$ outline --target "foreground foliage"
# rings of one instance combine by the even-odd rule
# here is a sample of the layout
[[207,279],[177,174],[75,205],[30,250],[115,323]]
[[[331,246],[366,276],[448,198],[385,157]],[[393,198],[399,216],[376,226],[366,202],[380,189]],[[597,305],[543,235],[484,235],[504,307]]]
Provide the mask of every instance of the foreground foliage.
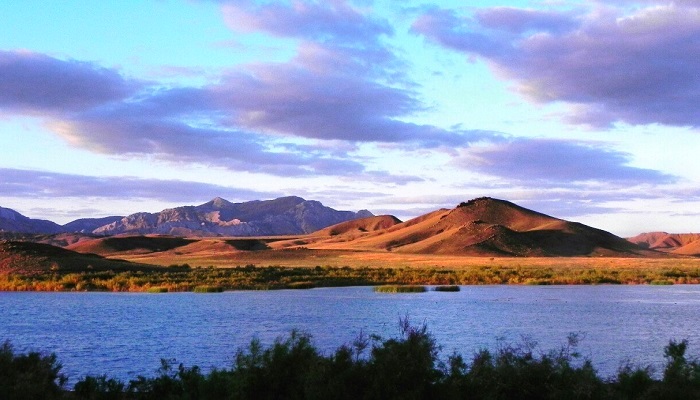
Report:
[[0,399],[87,399],[91,400],[192,399],[696,399],[700,398],[700,362],[686,357],[687,342],[670,342],[665,349],[666,365],[661,375],[656,377],[649,368],[622,367],[616,377],[605,379],[599,377],[591,362],[580,357],[575,351],[578,338],[571,335],[567,345],[556,351],[539,353],[533,345],[505,346],[495,351],[482,350],[466,361],[460,354],[453,354],[444,360],[439,355],[439,348],[425,326],[414,327],[405,319],[400,322],[401,332],[398,337],[387,339],[360,334],[352,344],[342,346],[330,355],[321,354],[314,346],[310,335],[295,331],[266,348],[254,339],[247,348],[238,350],[230,369],[215,369],[204,374],[198,366],[188,367],[164,359],[156,377],[139,377],[127,383],[104,375],[83,377],[70,391],[65,388],[65,376],[60,373],[61,366],[53,355],[48,356],[35,353],[16,355],[7,342],[0,348]]
[[212,291],[229,290],[307,289],[317,287],[391,285],[444,285],[520,284],[700,284],[700,270],[697,266],[660,268],[622,268],[511,266],[472,266],[459,269],[433,268],[321,267],[288,267],[278,266],[258,267],[251,265],[229,268],[199,267],[193,268],[185,264],[166,267],[155,267],[151,270],[119,270],[70,272],[52,271],[34,275],[0,274],[0,291],[94,291],[169,292],[203,290],[210,287]]

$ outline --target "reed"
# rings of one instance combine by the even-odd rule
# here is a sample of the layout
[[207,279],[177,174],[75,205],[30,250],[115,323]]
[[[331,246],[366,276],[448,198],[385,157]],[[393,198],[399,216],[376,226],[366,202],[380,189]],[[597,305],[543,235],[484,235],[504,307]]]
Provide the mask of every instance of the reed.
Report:
[[427,292],[427,287],[420,285],[384,285],[382,286],[378,286],[374,287],[374,291],[380,293],[418,293]]
[[147,293],[166,293],[168,292],[168,288],[164,287],[151,287],[147,289]]

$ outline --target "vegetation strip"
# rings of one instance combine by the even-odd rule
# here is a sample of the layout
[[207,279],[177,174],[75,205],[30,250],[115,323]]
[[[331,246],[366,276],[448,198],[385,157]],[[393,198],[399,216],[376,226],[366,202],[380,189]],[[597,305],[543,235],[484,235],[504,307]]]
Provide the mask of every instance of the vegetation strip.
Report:
[[526,343],[521,346],[504,346],[495,351],[481,350],[466,360],[456,352],[443,359],[439,353],[440,348],[425,326],[413,327],[406,318],[400,322],[400,337],[386,339],[361,334],[351,344],[342,346],[328,356],[315,348],[310,335],[293,331],[288,337],[279,339],[266,348],[256,339],[249,346],[236,352],[232,366],[203,373],[198,366],[187,367],[172,360],[162,360],[156,377],[139,376],[127,382],[103,375],[82,377],[71,389],[66,388],[67,376],[63,374],[56,356],[38,353],[16,354],[8,341],[0,347],[0,399],[45,399],[52,400],[93,399],[210,399],[463,399],[700,399],[700,362],[686,357],[687,343],[671,341],[665,349],[666,363],[660,376],[654,376],[651,367],[622,366],[614,377],[604,378],[599,376],[591,361],[580,356],[576,349],[578,337],[573,334],[561,349],[540,353],[534,345]]
[[295,267],[272,266],[266,267],[247,266],[231,268],[192,268],[186,264],[167,267],[155,267],[149,270],[63,272],[55,271],[33,274],[0,274],[0,291],[58,291],[171,292],[194,291],[199,287],[216,288],[215,291],[232,290],[305,289],[317,287],[401,285],[435,285],[447,287],[458,285],[506,284],[528,284],[541,285],[564,284],[700,284],[700,268],[692,266],[682,266],[670,268],[608,268],[515,266],[470,266],[459,269],[415,268],[405,268]]
[[427,292],[427,287],[420,285],[384,285],[382,286],[376,286],[374,289],[375,292],[384,293],[418,293]]

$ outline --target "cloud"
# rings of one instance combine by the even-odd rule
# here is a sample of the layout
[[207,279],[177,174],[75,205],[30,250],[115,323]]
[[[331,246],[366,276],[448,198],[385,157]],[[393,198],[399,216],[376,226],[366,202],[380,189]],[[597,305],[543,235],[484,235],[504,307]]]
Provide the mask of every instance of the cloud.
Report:
[[[135,81],[124,77],[117,72],[88,63],[59,59],[35,53],[2,53],[7,61],[1,67],[14,79],[0,77],[7,90],[0,93],[0,105],[8,111],[43,116],[51,130],[74,146],[98,153],[134,157],[147,157],[176,162],[197,163],[230,169],[282,176],[306,176],[319,175],[347,177],[383,182],[394,178],[400,184],[421,180],[412,176],[393,176],[385,171],[369,171],[350,154],[333,150],[325,143],[387,143],[403,146],[407,149],[463,146],[497,136],[491,132],[465,130],[455,131],[401,120],[425,108],[397,71],[402,62],[379,38],[392,32],[386,22],[378,21],[343,2],[327,3],[304,3],[253,5],[242,1],[223,5],[224,13],[245,13],[251,19],[248,28],[300,39],[295,57],[287,62],[240,65],[224,71],[218,79],[198,87],[176,87]],[[369,28],[356,30],[355,25],[360,21]],[[282,20],[294,22],[285,26]]]
[[[7,111],[42,117],[53,132],[74,146],[98,153],[131,157],[147,157],[174,162],[203,164],[232,170],[291,177],[325,175],[402,185],[423,180],[419,176],[395,175],[385,170],[367,170],[362,159],[356,159],[352,151],[338,151],[328,143],[344,143],[354,147],[359,143],[390,144],[401,150],[455,148],[486,140],[495,140],[501,134],[485,131],[453,130],[403,121],[404,117],[423,111],[425,107],[410,88],[412,84],[395,72],[403,63],[380,38],[392,33],[387,24],[361,12],[342,1],[324,3],[296,2],[285,5],[270,3],[260,6],[245,2],[226,3],[222,9],[227,18],[245,13],[246,28],[299,39],[296,56],[287,62],[240,65],[226,70],[215,80],[198,87],[175,87],[125,78],[117,71],[74,60],[62,60],[41,54],[22,52],[1,52],[0,81],[6,90],[0,93],[0,106]],[[356,24],[368,27],[357,30]]]
[[[111,70],[98,68],[92,64],[61,60],[33,53],[13,53],[3,52],[0,68],[0,83],[3,89],[0,93],[0,110],[43,117],[51,129],[74,146],[100,153],[133,156],[153,156],[164,160],[207,164],[239,171],[259,172],[283,176],[360,174],[365,170],[362,164],[328,148],[311,144],[297,150],[285,137],[300,136],[290,127],[283,129],[268,120],[266,124],[247,124],[235,115],[249,116],[254,112],[275,114],[264,108],[265,95],[274,95],[271,87],[257,98],[254,88],[231,83],[231,76],[226,84],[215,84],[202,88],[166,88],[138,85]],[[388,99],[391,95],[381,96],[379,89],[366,95]],[[315,112],[311,108],[303,110],[305,117],[311,119]],[[284,102],[270,103],[269,107],[284,107]],[[315,89],[297,85],[299,91]],[[275,72],[282,75],[288,72],[283,69]],[[289,102],[294,102],[294,98],[286,97]],[[234,93],[245,88],[245,93]],[[268,85],[280,83],[273,80]],[[337,97],[325,100],[336,101]]]
[[0,197],[41,198],[100,198],[113,200],[126,199],[146,199],[175,202],[205,201],[218,196],[234,201],[239,200],[247,200],[279,196],[282,193],[272,192],[261,192],[248,189],[197,182],[173,180],[145,179],[133,177],[117,176],[98,177],[92,176],[7,168],[0,168],[0,175],[2,179],[0,183]]
[[90,63],[73,60],[64,61],[41,54],[25,51],[0,51],[0,110],[6,110],[24,112],[60,112],[77,111],[109,102],[122,100],[132,95],[141,87],[142,83],[126,79],[116,71],[100,67]]
[[309,2],[294,0],[288,3],[274,3],[258,4],[252,1],[236,1],[223,2],[222,11],[227,25],[234,30],[244,32],[264,31],[282,37],[298,37],[314,40],[328,40],[355,43],[373,41],[379,35],[392,34],[392,29],[388,23],[370,18],[351,6],[348,2],[340,0],[329,1]]
[[[53,124],[54,131],[78,147],[105,154],[147,156],[175,162],[198,163],[226,168],[231,170],[255,172],[286,176],[298,176],[318,174],[341,175],[363,171],[363,166],[346,157],[332,156],[323,151],[311,152],[276,151],[268,138],[248,132],[222,129],[217,127],[192,126],[177,119],[144,117],[139,115],[140,110],[138,105],[121,110],[111,110],[107,114],[85,115]],[[134,114],[128,114],[133,110]]]
[[631,158],[630,154],[606,148],[594,143],[568,141],[553,139],[531,139],[518,138],[485,146],[476,146],[463,150],[461,155],[454,162],[461,167],[468,170],[504,178],[512,181],[548,183],[552,185],[569,185],[575,182],[597,181],[620,184],[666,184],[675,182],[677,177],[654,170],[634,167],[629,165]]
[[[220,86],[208,88],[221,107],[227,109],[230,120],[224,123],[254,131],[324,140],[340,140],[356,142],[414,143],[467,143],[471,138],[466,135],[438,128],[434,126],[416,124],[402,121],[398,119],[424,109],[421,105],[410,91],[389,86],[366,79],[363,66],[353,66],[351,60],[343,67],[324,67],[325,59],[300,59],[288,64],[256,65],[245,70],[233,72],[224,78]],[[343,64],[343,54],[331,59]]]
[[577,26],[575,21],[569,13],[562,13],[551,11],[547,11],[527,9],[522,9],[511,7],[495,7],[475,10],[475,17],[480,24],[486,28],[503,30],[514,33],[540,32],[559,33],[565,33],[570,31]]
[[434,9],[426,12],[413,23],[412,30],[445,47],[487,60],[498,75],[515,82],[517,91],[530,100],[538,103],[565,102],[572,106],[566,118],[569,122],[604,127],[619,122],[634,124],[659,124],[700,127],[700,116],[694,108],[700,101],[700,60],[697,56],[700,47],[700,4],[689,1],[632,9],[595,3],[588,9],[542,11],[502,7],[479,9],[469,17],[462,17],[452,10]]

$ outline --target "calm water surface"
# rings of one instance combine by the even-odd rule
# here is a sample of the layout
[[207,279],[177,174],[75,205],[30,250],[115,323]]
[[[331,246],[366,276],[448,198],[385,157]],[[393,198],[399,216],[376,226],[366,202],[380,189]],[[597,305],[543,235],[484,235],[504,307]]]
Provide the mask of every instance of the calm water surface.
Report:
[[312,334],[317,347],[328,353],[353,340],[361,332],[389,337],[398,335],[398,318],[408,315],[415,324],[426,323],[447,356],[455,350],[467,357],[482,348],[496,349],[499,345],[523,343],[524,338],[535,340],[543,351],[561,347],[570,333],[581,333],[584,338],[578,351],[591,358],[603,375],[611,375],[626,360],[642,365],[662,365],[664,347],[670,339],[689,339],[691,355],[700,355],[700,285],[675,286],[465,286],[458,293],[376,294],[371,287],[325,288],[302,290],[228,292],[216,294],[177,293],[159,294],[129,293],[44,293],[0,292],[0,341],[9,339],[17,351],[37,350],[56,353],[72,382],[87,374],[102,374],[127,380],[138,375],[153,376],[162,358],[174,358],[188,366],[229,367],[236,349],[247,345],[254,336],[266,344],[296,328]]

